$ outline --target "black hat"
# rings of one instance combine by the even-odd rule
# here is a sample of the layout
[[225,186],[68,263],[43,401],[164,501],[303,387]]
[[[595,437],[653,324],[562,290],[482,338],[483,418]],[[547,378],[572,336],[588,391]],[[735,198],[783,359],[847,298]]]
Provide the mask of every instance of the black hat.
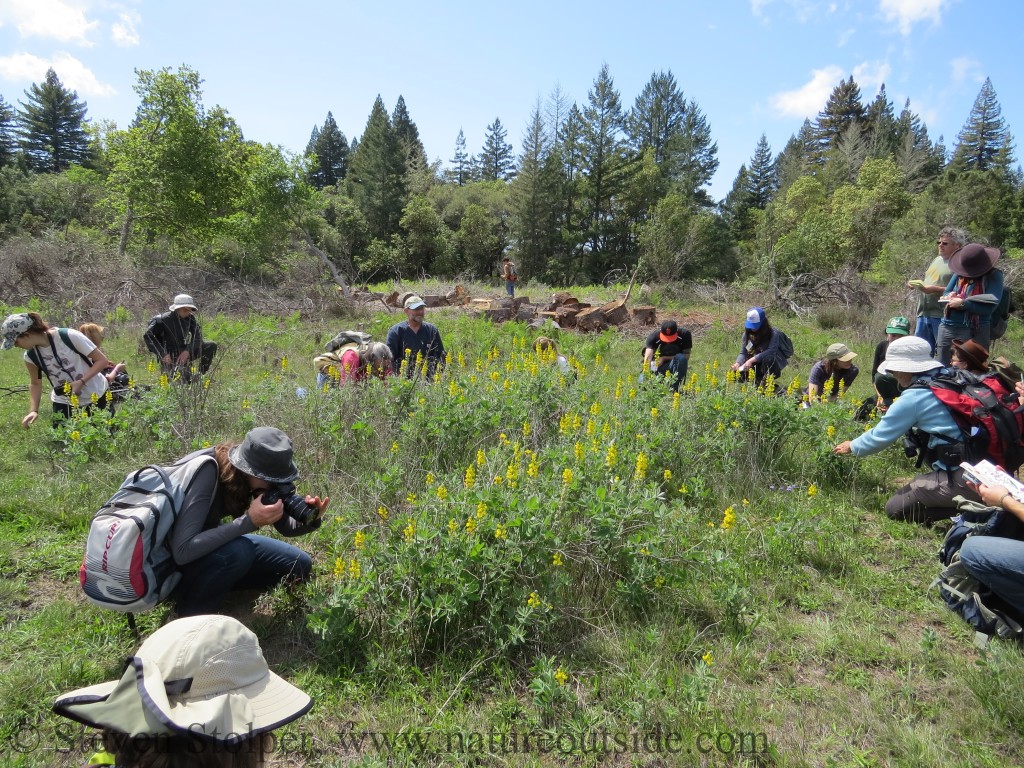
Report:
[[666,343],[670,343],[676,340],[677,337],[678,327],[676,320],[666,320],[661,324],[660,340]]
[[293,459],[292,443],[285,433],[274,427],[257,427],[248,432],[240,445],[233,447],[229,452],[229,460],[238,469],[254,477],[273,483],[286,483],[294,481],[300,476]]

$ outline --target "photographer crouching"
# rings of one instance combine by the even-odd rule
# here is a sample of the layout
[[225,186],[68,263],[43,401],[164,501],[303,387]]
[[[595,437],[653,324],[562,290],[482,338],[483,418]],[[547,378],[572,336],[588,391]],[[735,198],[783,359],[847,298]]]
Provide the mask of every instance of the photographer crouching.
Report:
[[182,461],[202,455],[215,456],[216,466],[210,461],[200,469],[186,492],[184,504],[170,532],[171,552],[183,576],[173,594],[179,617],[218,612],[225,595],[234,590],[266,590],[283,581],[305,581],[312,572],[312,560],[303,550],[277,539],[255,533],[265,526],[272,525],[285,537],[299,536],[317,529],[330,499],[295,495],[293,482],[300,476],[293,460],[292,442],[280,429],[260,426],[248,432],[240,445],[229,441],[191,454]]

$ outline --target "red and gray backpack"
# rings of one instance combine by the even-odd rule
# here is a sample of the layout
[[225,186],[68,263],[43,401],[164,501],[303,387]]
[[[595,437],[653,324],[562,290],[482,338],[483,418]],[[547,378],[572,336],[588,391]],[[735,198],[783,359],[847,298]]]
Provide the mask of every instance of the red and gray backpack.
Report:
[[977,375],[961,369],[948,368],[926,382],[915,383],[911,386],[927,386],[948,409],[964,436],[961,459],[973,463],[985,458],[1011,474],[1015,474],[1024,462],[1024,417],[1016,395],[1008,390],[1000,378],[994,374]]
[[208,462],[217,462],[211,454],[205,454],[168,467],[149,465],[129,474],[120,488],[97,512],[91,523],[80,573],[80,582],[87,599],[98,606],[126,613],[149,610],[168,597],[181,578],[173,559],[169,543],[170,532],[198,471]]

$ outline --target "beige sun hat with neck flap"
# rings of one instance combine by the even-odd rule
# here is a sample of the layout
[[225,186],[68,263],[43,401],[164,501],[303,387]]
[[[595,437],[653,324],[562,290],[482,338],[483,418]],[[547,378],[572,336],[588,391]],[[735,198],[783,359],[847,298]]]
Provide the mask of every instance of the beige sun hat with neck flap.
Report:
[[235,618],[219,615],[186,617],[164,625],[150,636],[131,658],[120,680],[98,684],[61,695],[52,706],[56,713],[89,726],[106,728],[133,736],[160,735],[188,735],[204,741],[234,744],[280,727],[307,713],[313,704],[308,695],[269,670],[256,635]]

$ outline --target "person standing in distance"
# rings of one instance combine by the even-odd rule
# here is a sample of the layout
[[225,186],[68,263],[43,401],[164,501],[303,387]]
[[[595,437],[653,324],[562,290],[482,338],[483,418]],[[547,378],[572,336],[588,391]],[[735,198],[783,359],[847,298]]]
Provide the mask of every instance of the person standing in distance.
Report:
[[515,285],[518,278],[517,268],[510,258],[506,256],[502,260],[502,275],[505,282],[506,292],[508,296],[514,298],[515,294]]
[[917,289],[920,293],[917,310],[917,322],[914,335],[927,340],[934,355],[940,324],[943,315],[944,308],[937,299],[944,293],[952,275],[948,263],[952,255],[967,243],[967,234],[962,228],[945,227],[940,230],[937,239],[938,254],[927,267],[924,279],[908,281],[907,287]]
[[421,297],[412,294],[404,301],[405,320],[396,324],[389,329],[385,342],[392,352],[394,371],[397,374],[404,372],[407,377],[412,377],[422,364],[429,380],[434,378],[440,368],[444,366],[446,352],[438,329],[432,324],[424,320],[426,304]]

